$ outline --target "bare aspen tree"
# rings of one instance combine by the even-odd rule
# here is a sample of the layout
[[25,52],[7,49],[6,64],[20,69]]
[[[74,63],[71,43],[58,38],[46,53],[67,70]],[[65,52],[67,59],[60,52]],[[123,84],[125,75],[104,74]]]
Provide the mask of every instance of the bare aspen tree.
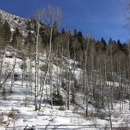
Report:
[[39,24],[37,21],[37,30],[36,43],[36,52],[35,65],[35,110],[36,112],[38,108],[37,107],[37,99],[38,93],[37,95],[38,89],[38,45],[39,31]]
[[17,50],[21,50],[23,45],[22,44],[22,37],[20,36],[16,36],[17,48]]
[[[125,24],[126,29],[129,31],[130,31],[130,1],[128,0],[125,4],[125,8],[124,12],[125,10],[124,14],[126,15],[124,15],[126,23]],[[129,68],[130,64],[130,43],[128,43],[128,67],[127,71],[129,72],[127,72],[128,74],[127,78],[128,76],[128,86],[130,86],[130,82],[129,84],[130,80],[129,82],[130,78],[130,73],[129,75],[130,71],[130,66]],[[128,91],[129,103],[129,111],[130,109],[130,87],[128,87]]]
[[[50,6],[48,6],[47,10],[46,8],[43,16],[42,18],[44,19],[42,20],[47,26],[48,24],[50,28],[49,33],[49,53],[47,57],[47,63],[48,69],[45,75],[43,86],[45,87],[47,76],[49,72],[49,69],[52,63],[51,64],[51,59],[52,55],[51,57],[52,51],[52,44],[53,30],[56,22],[58,26],[59,24],[60,26],[62,15],[60,8],[54,8]],[[41,94],[40,98],[39,109],[41,109],[41,105],[43,98],[43,88]]]
[[17,52],[15,52],[13,56],[13,65],[12,69],[11,73],[12,71],[11,77],[12,75],[11,80],[10,92],[12,93],[14,91],[12,89],[14,81],[14,73],[16,62],[16,58]]
[[44,12],[44,8],[40,8],[42,9],[37,9],[37,10],[31,13],[30,17],[34,19],[35,21],[36,19],[36,25],[33,25],[37,27],[36,30],[36,43],[35,58],[35,97],[34,101],[35,107],[35,111],[39,110],[38,109],[37,103],[38,89],[38,53],[39,55],[38,51],[39,39],[39,35],[40,23],[43,19]]
[[[97,96],[98,94],[98,93],[96,89],[96,78],[94,68],[94,59],[95,51],[94,44],[96,43],[92,42],[90,46],[90,67],[91,67],[90,71],[91,69],[90,73],[90,77],[92,84],[91,82],[92,86],[92,90],[93,92],[92,91],[93,95],[94,100],[97,100],[96,94]],[[97,101],[95,102],[99,103]]]
[[71,87],[70,91],[71,89],[70,93],[71,92],[70,96],[71,94],[71,103],[75,105],[76,103],[76,91],[79,90],[80,86],[79,88],[79,82],[75,76],[75,71],[77,67],[76,66],[76,59],[78,56],[78,49],[80,48],[80,44],[78,40],[77,39],[73,39],[73,42],[72,42],[74,50],[73,51],[73,63],[71,67],[71,75],[72,73],[71,80],[73,81],[73,85],[72,83],[70,87]]
[[49,40],[49,53],[48,57],[49,59],[51,54],[52,48],[52,40],[53,32],[55,25],[56,22],[58,27],[59,26],[61,25],[62,15],[61,9],[59,7],[57,8],[51,7],[49,4],[48,8],[45,9],[44,21],[45,23],[46,24],[50,26],[49,37],[50,35]]
[[1,85],[2,78],[2,74],[3,62],[3,56],[2,52],[4,48],[3,46],[4,40],[1,36],[0,38],[0,42],[1,40],[0,45],[0,87]]
[[25,78],[24,79],[25,75],[25,71],[26,65],[25,60],[26,60],[24,56],[23,61],[23,63],[21,67],[22,67],[22,79],[21,86],[22,88],[24,84],[24,80]]
[[[106,72],[107,74],[106,69],[106,61],[107,63],[106,58],[107,57],[106,54],[102,54],[102,48],[101,46],[98,52],[98,59],[97,57],[98,61],[97,66],[98,72],[98,76],[99,74],[98,79],[98,84],[96,85],[98,88],[98,94],[97,92],[98,96],[96,99],[98,100],[98,106],[99,108],[104,107],[104,101],[105,97],[104,99],[105,94],[104,96],[104,91],[106,88]],[[101,95],[100,93],[101,91]]]
[[88,89],[89,83],[87,81],[87,68],[88,54],[90,43],[90,39],[92,38],[88,37],[87,36],[87,40],[86,38],[87,41],[86,45],[87,43],[86,48],[84,45],[84,58],[85,56],[84,63],[84,71],[83,69],[84,77],[84,84],[85,88],[84,86],[85,90],[84,89],[85,92],[85,97],[86,101],[85,99],[86,107],[86,118],[88,115]]
[[[125,22],[126,20],[125,26],[128,31],[130,31],[130,1],[128,1],[125,6]],[[129,76],[130,70],[130,66],[129,68],[130,64],[130,42],[128,45],[128,86],[130,86],[130,85],[129,84],[130,80],[129,82],[130,78],[130,74]],[[128,91],[129,99],[129,111],[130,109],[130,87],[129,88],[129,93]]]
[[[128,53],[129,51],[128,58],[128,71],[127,69],[128,73],[128,86],[130,86],[130,81],[129,82],[130,78],[130,42],[128,45]],[[128,89],[129,101],[129,111],[130,109],[130,87]]]
[[105,98],[104,92],[107,86],[106,84],[107,78],[107,54],[105,54],[103,59],[104,63],[103,62],[104,68],[104,73],[103,82],[102,95],[102,106],[104,106],[104,96]]
[[112,82],[112,85],[110,85],[111,95],[111,108],[113,111],[113,96],[114,82],[113,75],[114,73],[114,68],[113,70],[114,66],[113,61],[113,56],[116,49],[117,48],[114,42],[110,39],[110,42],[108,46],[108,52],[110,63],[110,67],[109,72],[110,70],[110,75],[111,79],[113,79],[111,82]]
[[[70,70],[69,72],[70,65],[69,67],[69,62],[68,60],[67,67],[67,107],[69,111],[70,99],[70,72],[69,74]],[[68,35],[68,39],[67,46],[68,53],[67,56],[69,60],[70,58],[70,50],[69,52],[70,39]]]
[[13,56],[13,65],[11,73],[13,74],[11,74],[12,78],[11,76],[11,81],[10,92],[12,92],[12,88],[14,80],[14,74],[16,62],[18,50],[22,44],[22,38],[20,36],[16,36],[16,49]]

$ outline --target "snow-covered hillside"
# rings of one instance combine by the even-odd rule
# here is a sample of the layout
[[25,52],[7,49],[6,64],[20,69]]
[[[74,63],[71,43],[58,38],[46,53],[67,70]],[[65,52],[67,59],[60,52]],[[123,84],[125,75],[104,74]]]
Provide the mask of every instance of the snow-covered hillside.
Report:
[[[85,107],[86,109],[85,103],[83,103],[84,94],[80,91],[75,91],[75,95],[76,103],[74,104],[70,104],[70,108],[71,109],[67,110],[66,103],[67,97],[66,92],[61,85],[62,82],[58,79],[57,80],[57,75],[60,75],[61,72],[66,72],[65,67],[56,65],[52,61],[52,68],[51,77],[48,74],[48,79],[52,78],[52,84],[56,85],[58,80],[60,88],[62,94],[65,102],[65,106],[51,106],[48,100],[51,96],[51,87],[50,83],[45,84],[43,89],[43,93],[44,97],[41,105],[41,110],[35,111],[34,103],[35,97],[35,62],[33,59],[29,59],[29,56],[25,59],[19,59],[13,51],[6,50],[2,55],[1,59],[2,73],[2,79],[1,83],[5,83],[1,86],[0,91],[1,95],[0,100],[0,130],[33,130],[56,129],[63,130],[61,129],[72,130],[79,129],[83,130],[87,130],[110,129],[111,121],[114,128],[118,127],[120,128],[124,128],[123,130],[127,129],[130,123],[130,111],[128,110],[129,106],[129,103],[126,99],[122,104],[122,110],[120,113],[120,104],[116,103],[114,106],[114,110],[111,111],[107,109],[100,109],[100,112],[97,112],[96,108],[92,105],[90,103],[88,104],[89,116],[85,118]],[[45,74],[45,70],[40,68],[46,65],[46,52],[45,54],[40,56],[38,74],[39,74],[38,83],[38,89],[40,90],[41,85],[43,80],[40,80],[41,78],[44,79]],[[82,69],[76,67],[73,71],[74,76],[79,81],[82,74]],[[74,61],[66,58],[69,63],[67,67],[72,68]],[[59,58],[55,57],[55,61],[59,61]],[[103,114],[99,117],[97,113]],[[14,76],[13,82],[12,80],[12,76]],[[14,74],[9,75],[10,72]],[[40,99],[39,95],[38,97],[39,101]],[[8,79],[5,81],[6,77]],[[66,82],[68,80],[64,79]],[[41,91],[39,91],[40,96]],[[39,76],[42,75],[42,77]]]
[[27,19],[14,15],[9,13],[2,10],[0,10],[0,17],[2,18],[3,22],[6,21],[7,21],[10,26],[12,33],[16,28],[17,26],[23,35],[24,34],[26,33],[26,25]]

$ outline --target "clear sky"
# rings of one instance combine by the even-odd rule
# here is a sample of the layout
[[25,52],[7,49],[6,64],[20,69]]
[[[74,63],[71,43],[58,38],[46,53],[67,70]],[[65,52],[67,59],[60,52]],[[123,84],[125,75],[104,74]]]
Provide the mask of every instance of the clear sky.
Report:
[[70,30],[71,31],[75,29],[82,32],[84,36],[90,35],[97,40],[100,40],[102,36],[108,43],[108,41],[110,37],[114,40],[116,40],[120,39],[121,42],[126,42],[130,37],[130,32],[125,28],[124,27],[125,22],[124,17],[124,4],[125,0],[0,0],[0,9],[1,9],[10,13],[23,17],[27,17],[30,12],[39,8],[46,7],[49,5],[56,7],[60,7],[63,13],[63,20],[64,24],[63,26],[66,30]]

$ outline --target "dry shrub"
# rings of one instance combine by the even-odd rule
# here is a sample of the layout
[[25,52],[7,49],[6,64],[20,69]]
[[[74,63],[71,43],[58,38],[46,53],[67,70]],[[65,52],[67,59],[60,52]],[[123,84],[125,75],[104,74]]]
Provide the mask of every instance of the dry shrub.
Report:
[[13,112],[10,112],[6,113],[1,113],[0,117],[1,121],[0,119],[0,125],[4,125],[8,126],[10,123],[14,123],[18,118]]
[[40,68],[41,71],[46,72],[48,70],[48,66],[46,65],[42,65]]
[[16,115],[12,112],[9,112],[7,115],[8,117],[14,119],[12,120],[17,120],[18,119]]

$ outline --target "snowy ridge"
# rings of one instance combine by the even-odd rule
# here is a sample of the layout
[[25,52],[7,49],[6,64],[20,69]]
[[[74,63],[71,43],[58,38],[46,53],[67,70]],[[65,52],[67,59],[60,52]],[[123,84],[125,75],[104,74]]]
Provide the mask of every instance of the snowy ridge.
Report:
[[26,30],[26,23],[27,19],[14,15],[6,12],[2,10],[0,10],[0,15],[4,23],[4,21],[7,21],[9,24],[12,32],[18,27],[22,34],[25,34]]

